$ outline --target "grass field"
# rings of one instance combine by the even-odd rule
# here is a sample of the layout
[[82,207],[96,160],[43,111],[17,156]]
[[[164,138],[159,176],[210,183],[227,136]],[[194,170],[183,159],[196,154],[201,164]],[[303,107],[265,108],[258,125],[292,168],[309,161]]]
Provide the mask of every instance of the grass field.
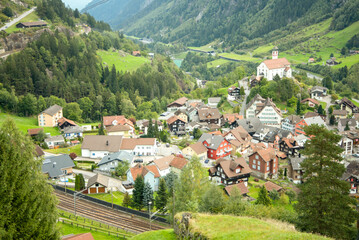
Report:
[[118,238],[115,236],[109,236],[108,234],[101,232],[97,232],[93,230],[87,229],[89,228],[84,228],[73,226],[69,225],[71,224],[63,223],[58,223],[59,228],[60,226],[60,231],[61,235],[78,234],[91,232],[91,233],[95,240],[118,240],[123,238]]
[[[192,231],[199,233],[209,239],[249,239],[253,240],[268,239],[274,240],[285,239],[297,240],[302,239],[313,240],[330,239],[325,237],[306,233],[302,233],[295,230],[294,226],[286,223],[273,220],[263,220],[247,217],[237,217],[226,215],[216,215],[196,214],[192,214],[192,218],[190,222]],[[176,218],[180,220],[183,214],[176,214]]]
[[76,145],[71,147],[65,148],[52,149],[48,149],[44,150],[44,151],[55,154],[69,154],[73,152],[76,153],[77,156],[81,156],[81,144]]
[[177,239],[173,229],[165,229],[167,230],[162,230],[147,232],[137,235],[131,238],[133,240],[175,240]]
[[237,60],[253,62],[260,62],[263,61],[259,58],[251,57],[249,54],[241,55],[233,53],[220,53],[222,54],[217,54],[220,56],[233,59]]
[[210,68],[216,67],[224,64],[232,62],[232,61],[227,60],[223,59],[217,59],[213,61],[207,63],[207,67]]
[[[122,206],[123,198],[124,198],[124,194],[121,192],[115,191],[117,192],[113,192],[113,203]],[[111,202],[112,202],[112,198],[110,193],[106,193],[102,194],[93,194],[90,196],[104,201]]]
[[110,68],[114,65],[115,65],[117,71],[121,71],[125,72],[127,71],[132,72],[134,71],[142,65],[150,62],[150,60],[144,57],[136,57],[126,53],[125,57],[121,54],[117,52],[107,51],[97,51],[97,55],[102,59],[102,63],[106,63]]
[[[10,118],[14,120],[16,125],[22,132],[27,133],[27,130],[30,129],[35,128],[39,128],[36,117],[20,117],[15,115],[4,113],[0,113],[0,125],[8,118]],[[45,127],[43,128],[45,133],[49,133],[52,135],[50,136],[60,135],[60,133],[58,129],[56,128],[49,127]]]
[[[30,22],[39,21],[39,18],[37,14],[35,13],[37,12],[33,12],[27,16],[20,21],[21,22]],[[12,33],[16,31],[23,31],[27,30],[26,28],[24,29],[17,28],[16,25],[20,22],[18,22],[8,28],[6,30],[7,33]]]

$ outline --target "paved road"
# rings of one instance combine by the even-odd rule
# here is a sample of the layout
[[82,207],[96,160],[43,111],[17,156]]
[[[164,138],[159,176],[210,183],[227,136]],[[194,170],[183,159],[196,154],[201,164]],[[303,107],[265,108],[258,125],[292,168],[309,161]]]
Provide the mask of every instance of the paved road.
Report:
[[18,22],[22,19],[29,15],[30,14],[37,9],[35,8],[37,7],[33,7],[33,8],[26,12],[25,12],[16,18],[15,18],[9,22],[4,25],[4,26],[0,28],[0,31],[5,30],[9,27]]

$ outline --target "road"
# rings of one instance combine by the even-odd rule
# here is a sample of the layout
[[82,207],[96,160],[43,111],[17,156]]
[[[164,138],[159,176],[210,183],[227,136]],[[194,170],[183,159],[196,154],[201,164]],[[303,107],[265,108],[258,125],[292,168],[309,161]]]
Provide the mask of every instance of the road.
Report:
[[240,110],[239,115],[242,115],[244,119],[245,117],[246,103],[248,95],[249,95],[250,91],[248,85],[249,84],[245,81],[242,81],[244,89],[245,89],[245,97],[243,101],[242,106]]
[[25,12],[16,18],[12,19],[11,21],[7,23],[2,27],[1,26],[0,31],[5,30],[9,27],[18,22],[22,19],[24,18],[36,10],[36,7],[33,7],[33,8],[26,12]]

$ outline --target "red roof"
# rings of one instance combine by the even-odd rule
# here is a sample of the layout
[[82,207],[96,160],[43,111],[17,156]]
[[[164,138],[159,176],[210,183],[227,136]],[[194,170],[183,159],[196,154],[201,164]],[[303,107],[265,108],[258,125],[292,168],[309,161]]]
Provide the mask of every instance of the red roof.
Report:
[[117,115],[119,116],[104,116],[103,118],[103,122],[104,126],[109,126],[114,124],[112,123],[116,120],[117,121],[117,125],[128,125],[132,127],[134,127],[134,126],[133,122],[125,118],[125,116],[121,115]]
[[43,128],[36,128],[34,129],[28,129],[28,133],[31,137],[32,136],[39,134],[42,130],[43,132]]
[[267,69],[272,69],[285,68],[289,66],[290,66],[290,62],[285,58],[281,58],[277,59],[275,59],[265,60],[263,63],[269,68]]
[[274,190],[279,191],[283,189],[282,187],[269,181],[267,181],[267,183],[266,181],[264,185],[266,189],[266,190],[270,192],[270,191]]
[[62,240],[94,240],[94,239],[91,233],[89,232],[90,233],[85,233],[73,235],[73,234],[66,236],[62,237]]
[[303,100],[302,99],[301,103],[305,103],[309,101],[316,105],[319,105],[320,103],[320,102],[314,99],[310,98],[307,98]]
[[225,190],[230,197],[232,190],[233,192],[233,188],[237,187],[242,195],[249,193],[249,191],[247,187],[245,186],[244,182],[240,182],[242,183],[232,184],[234,185],[229,185],[225,187]]
[[187,164],[188,162],[185,158],[181,157],[175,157],[170,163],[169,165],[172,167],[182,170]]
[[135,181],[138,176],[140,176],[145,177],[148,172],[152,172],[153,173],[155,178],[159,178],[160,176],[160,175],[156,166],[155,165],[145,166],[141,165],[143,164],[137,164],[137,165],[130,169],[132,176],[133,180]]
[[71,125],[73,126],[77,126],[77,124],[75,122],[64,117],[62,117],[62,118],[58,120],[58,126],[60,126],[60,127],[66,122],[67,122]]

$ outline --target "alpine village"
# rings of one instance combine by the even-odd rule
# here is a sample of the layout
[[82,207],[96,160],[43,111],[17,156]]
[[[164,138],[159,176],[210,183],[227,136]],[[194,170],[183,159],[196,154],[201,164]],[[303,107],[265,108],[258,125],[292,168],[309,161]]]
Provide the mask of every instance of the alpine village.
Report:
[[0,0],[0,239],[9,240],[120,240],[125,239],[142,240],[208,239],[249,240],[315,240],[328,239],[359,240],[359,0],[259,0],[255,1],[225,0]]

